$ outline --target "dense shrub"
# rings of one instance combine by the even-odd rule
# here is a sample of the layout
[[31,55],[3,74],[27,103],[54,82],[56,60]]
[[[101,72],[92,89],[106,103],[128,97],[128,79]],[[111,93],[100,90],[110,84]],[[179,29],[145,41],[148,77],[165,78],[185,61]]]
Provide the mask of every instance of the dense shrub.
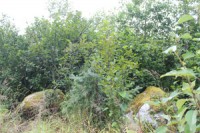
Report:
[[[200,1],[178,1],[174,6],[174,2],[170,0],[158,1],[160,0],[133,0],[124,6],[117,15],[97,15],[90,19],[83,18],[81,12],[68,10],[68,4],[61,0],[60,5],[53,2],[49,10],[51,14],[49,19],[41,18],[36,18],[34,22],[26,28],[26,32],[20,36],[14,25],[10,22],[8,17],[4,16],[0,20],[0,79],[1,83],[0,90],[0,95],[4,95],[8,97],[10,103],[21,101],[28,94],[48,88],[59,89],[66,93],[66,98],[62,105],[62,112],[66,115],[80,113],[84,119],[85,115],[89,116],[89,123],[98,127],[104,127],[106,123],[110,123],[112,127],[118,129],[123,122],[122,118],[127,108],[128,103],[140,91],[149,86],[158,86],[168,91],[174,91],[181,87],[183,81],[186,82],[184,78],[179,75],[178,78],[170,77],[160,78],[160,76],[171,70],[182,70],[183,67],[193,69],[196,80],[196,86],[200,85],[199,51],[200,47],[199,41],[200,35],[199,7],[194,6]],[[177,45],[178,51],[174,57],[172,54],[166,55],[162,53],[165,49],[173,45]],[[194,109],[194,106],[188,106],[187,110]],[[185,13],[184,17],[178,20],[177,18]],[[194,84],[192,81],[186,81],[190,84]],[[188,14],[193,14],[194,18]],[[185,98],[185,94],[180,97]],[[189,86],[194,90],[196,88]]]

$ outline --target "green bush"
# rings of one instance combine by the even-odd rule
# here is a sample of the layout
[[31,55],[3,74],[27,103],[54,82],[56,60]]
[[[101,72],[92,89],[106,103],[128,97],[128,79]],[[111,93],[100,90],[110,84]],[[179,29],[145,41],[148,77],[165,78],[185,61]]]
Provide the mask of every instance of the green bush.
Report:
[[100,127],[104,125],[107,117],[105,112],[104,109],[106,101],[106,97],[104,93],[102,92],[102,88],[99,84],[99,81],[100,79],[98,75],[94,73],[89,69],[88,71],[84,72],[77,76],[71,75],[71,79],[74,81],[72,85],[72,89],[67,93],[66,100],[63,102],[62,107],[62,112],[67,116],[71,114],[78,113],[80,109],[80,111],[83,118],[87,118],[90,117],[91,119],[91,123],[89,123],[99,127]]

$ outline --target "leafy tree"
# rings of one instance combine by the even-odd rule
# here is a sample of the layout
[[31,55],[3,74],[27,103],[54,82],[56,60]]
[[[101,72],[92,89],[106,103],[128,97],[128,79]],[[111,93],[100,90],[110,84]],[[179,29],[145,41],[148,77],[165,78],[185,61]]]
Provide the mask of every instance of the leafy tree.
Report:
[[172,31],[172,26],[176,19],[174,16],[176,10],[174,10],[175,5],[170,1],[162,1],[162,2],[158,0],[132,0],[130,3],[126,4],[126,6],[124,10],[123,9],[121,13],[119,13],[119,17],[117,21],[122,24],[120,25],[122,29],[129,28],[133,28],[131,29],[135,32],[133,33],[140,36],[140,38],[138,38],[143,40],[141,41],[146,41],[147,39],[151,37],[156,38],[160,38],[167,37],[169,32]]

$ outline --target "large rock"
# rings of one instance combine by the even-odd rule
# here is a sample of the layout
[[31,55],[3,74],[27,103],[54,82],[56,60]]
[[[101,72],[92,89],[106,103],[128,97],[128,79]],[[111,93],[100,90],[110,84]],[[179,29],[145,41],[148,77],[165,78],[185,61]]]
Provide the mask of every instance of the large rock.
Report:
[[60,107],[60,103],[64,100],[64,95],[62,91],[57,89],[56,90],[50,89],[48,89],[43,91],[37,92],[27,96],[17,108],[17,112],[23,113],[21,114],[26,117],[30,117],[42,112],[43,111],[51,108],[56,109],[58,109]]
[[147,89],[143,92],[137,95],[130,104],[129,107],[128,112],[132,111],[134,115],[135,114],[136,114],[139,110],[147,101],[151,101],[152,99],[159,98],[163,97],[165,94],[165,92],[160,88],[152,86],[151,86],[147,88],[145,88]]
[[140,109],[137,114],[136,117],[138,119],[140,119],[140,121],[146,123],[150,124],[154,127],[157,127],[162,124],[166,124],[167,120],[168,122],[170,118],[161,111],[157,111],[157,112],[152,109],[151,108],[149,104],[145,103]]
[[[146,102],[150,101],[164,97],[165,93],[162,89],[161,89],[157,87],[151,86],[147,88],[145,88],[147,89],[143,92],[137,95],[130,104],[126,115],[125,115],[127,119],[128,122],[127,122],[129,126],[128,129],[133,129],[140,130],[140,125],[138,122],[139,119],[140,121],[141,122],[148,123],[152,125],[153,127],[157,127],[158,125],[158,119],[162,119],[162,115],[164,115],[163,113],[159,111],[159,107],[155,107],[146,103]],[[153,115],[152,113],[153,111]],[[133,128],[130,128],[131,127]]]

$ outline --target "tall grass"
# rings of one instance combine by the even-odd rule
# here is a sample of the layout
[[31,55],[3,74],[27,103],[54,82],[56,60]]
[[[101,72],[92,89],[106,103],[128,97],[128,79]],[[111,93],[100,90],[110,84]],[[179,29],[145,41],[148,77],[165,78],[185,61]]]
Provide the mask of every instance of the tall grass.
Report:
[[109,125],[108,123],[107,128],[101,130],[96,128],[90,124],[91,122],[87,119],[84,118],[84,119],[78,114],[71,115],[65,119],[60,116],[56,114],[43,118],[41,117],[37,117],[33,120],[25,120],[20,118],[20,116],[16,116],[11,118],[9,118],[9,115],[13,115],[7,109],[2,106],[0,106],[0,133],[119,133],[119,131],[115,129],[112,128],[111,124]]

